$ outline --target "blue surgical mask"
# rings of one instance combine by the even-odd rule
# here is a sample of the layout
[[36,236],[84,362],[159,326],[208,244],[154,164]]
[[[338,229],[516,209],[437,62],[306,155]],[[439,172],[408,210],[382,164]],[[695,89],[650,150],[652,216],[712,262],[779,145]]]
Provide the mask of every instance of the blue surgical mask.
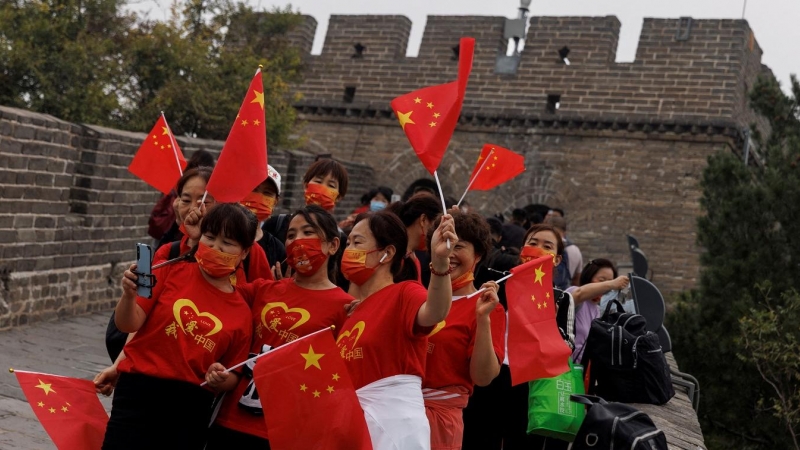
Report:
[[376,200],[372,200],[370,203],[370,211],[376,212],[382,210],[386,207],[386,203],[381,201]]
[[[616,299],[620,291],[615,290],[611,290],[602,296],[599,303],[599,307],[601,312],[605,311],[607,304],[612,300]],[[616,309],[612,310],[616,312]]]

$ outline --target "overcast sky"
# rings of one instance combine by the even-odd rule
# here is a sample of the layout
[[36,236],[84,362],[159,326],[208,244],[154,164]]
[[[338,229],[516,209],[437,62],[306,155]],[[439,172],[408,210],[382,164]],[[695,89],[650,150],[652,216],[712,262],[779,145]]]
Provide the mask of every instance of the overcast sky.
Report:
[[[688,16],[695,18],[741,18],[743,10],[764,53],[762,62],[769,66],[786,89],[790,74],[800,74],[800,0],[552,0],[548,1],[532,0],[529,14],[539,16],[594,16],[615,15],[621,22],[621,36],[617,54],[617,61],[628,62],[634,59],[644,17],[673,18]],[[484,15],[516,17],[519,0],[297,0],[291,2],[264,0],[245,0],[257,9],[268,9],[289,4],[296,10],[314,17],[319,23],[312,53],[321,51],[330,14],[401,14],[410,18],[413,23],[407,55],[415,56],[418,51],[427,15]],[[148,13],[151,18],[163,18],[166,14],[171,0],[132,0],[136,11]]]

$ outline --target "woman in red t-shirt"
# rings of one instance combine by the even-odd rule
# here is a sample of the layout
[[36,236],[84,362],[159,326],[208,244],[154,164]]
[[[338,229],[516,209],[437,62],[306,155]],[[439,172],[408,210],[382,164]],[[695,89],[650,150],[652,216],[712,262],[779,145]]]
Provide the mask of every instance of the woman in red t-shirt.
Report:
[[[332,282],[327,271],[328,259],[337,252],[340,243],[338,229],[334,218],[326,211],[317,205],[310,205],[297,211],[289,223],[286,239],[287,261],[294,273],[294,277],[273,281],[264,280],[239,287],[245,296],[253,298],[252,317],[253,337],[251,354],[261,353],[265,345],[274,348],[321,329],[335,325],[338,332],[346,318],[346,307],[354,299]],[[269,449],[268,436],[260,401],[255,391],[251,377],[244,376],[232,393],[226,395],[211,431],[206,450],[239,448],[246,449]]]
[[421,392],[421,380],[424,372],[428,333],[447,316],[451,303],[451,295],[449,258],[453,246],[458,240],[451,216],[445,215],[432,237],[431,250],[432,257],[431,268],[433,276],[427,292],[417,281],[393,282],[404,266],[407,238],[405,227],[396,215],[386,210],[359,216],[348,238],[348,246],[342,258],[342,272],[351,284],[350,293],[360,302],[342,327],[337,339],[337,345],[356,389],[369,429],[374,450],[401,448],[405,450],[428,449],[430,445],[430,432]]
[[[118,364],[118,375],[111,412],[102,449],[180,448],[185,449],[202,449],[205,444],[214,393],[234,389],[240,377],[235,373],[226,373],[223,369],[246,359],[251,339],[250,309],[242,296],[232,286],[230,276],[245,257],[254,241],[257,223],[255,216],[240,204],[219,204],[206,213],[200,226],[201,236],[195,256],[197,263],[179,262],[153,271],[157,281],[150,298],[137,297],[137,277],[134,264],[125,273],[122,282],[123,294],[116,308],[116,324],[121,331],[136,334],[125,346],[124,357]],[[111,380],[107,379],[98,382],[99,391]]]
[[446,319],[438,324],[428,338],[427,360],[425,376],[422,383],[426,410],[431,428],[431,450],[461,450],[464,425],[462,415],[475,385],[486,386],[499,374],[504,355],[505,314],[497,296],[497,284],[492,281],[483,284],[483,293],[468,297],[477,291],[473,283],[475,267],[487,254],[491,246],[490,228],[487,222],[478,214],[453,211],[452,214],[459,239],[450,255],[451,281],[453,296],[451,309]]

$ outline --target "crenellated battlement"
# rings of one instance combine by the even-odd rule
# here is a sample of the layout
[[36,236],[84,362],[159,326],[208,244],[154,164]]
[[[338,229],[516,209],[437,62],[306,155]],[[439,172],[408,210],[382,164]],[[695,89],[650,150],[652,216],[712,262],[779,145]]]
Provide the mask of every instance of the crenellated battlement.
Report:
[[[743,94],[763,70],[760,62],[762,53],[746,20],[644,19],[635,62],[615,63],[621,23],[616,17],[530,17],[523,51],[516,58],[510,71],[500,69],[500,60],[508,61],[504,29],[507,18],[496,16],[428,16],[418,56],[406,57],[411,22],[404,16],[332,15],[321,55],[307,55],[306,79],[298,88],[305,95],[303,105],[365,108],[386,111],[395,96],[425,86],[455,79],[457,67],[456,47],[462,35],[476,38],[476,51],[464,107],[466,113],[479,111],[483,114],[540,117],[552,116],[575,117],[596,116],[680,120],[723,120],[745,127],[753,118]],[[317,21],[307,15],[304,24],[290,37],[304,51],[310,49]],[[569,48],[568,65],[559,57],[559,49]]]

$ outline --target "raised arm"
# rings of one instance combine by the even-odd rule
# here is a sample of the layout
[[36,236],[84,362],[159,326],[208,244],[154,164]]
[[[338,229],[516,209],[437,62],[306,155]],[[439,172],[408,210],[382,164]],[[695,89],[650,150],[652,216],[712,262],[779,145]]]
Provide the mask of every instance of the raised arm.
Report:
[[[452,302],[452,290],[450,276],[450,264],[449,257],[455,244],[458,240],[452,215],[446,214],[442,219],[438,228],[434,231],[431,242],[432,268],[432,274],[428,288],[427,300],[419,309],[416,320],[417,324],[422,327],[430,327],[435,325],[446,318]],[[446,244],[449,238],[450,244]],[[444,275],[435,275],[439,273]]]

